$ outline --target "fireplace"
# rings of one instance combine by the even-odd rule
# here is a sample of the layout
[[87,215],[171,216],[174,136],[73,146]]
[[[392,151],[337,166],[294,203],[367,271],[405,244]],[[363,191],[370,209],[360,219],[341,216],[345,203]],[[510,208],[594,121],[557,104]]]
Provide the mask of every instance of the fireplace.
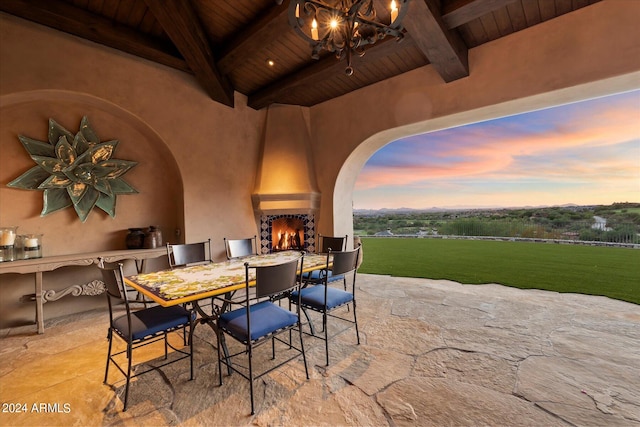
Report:
[[321,196],[318,188],[311,146],[309,110],[299,106],[279,104],[271,104],[267,110],[263,142],[261,149],[254,190],[251,196],[259,232],[259,251],[264,254],[291,248],[315,253],[316,221],[319,217]]
[[264,254],[274,252],[286,250],[295,250],[315,252],[315,219],[313,214],[279,214],[277,215],[261,215],[261,219],[260,252]]

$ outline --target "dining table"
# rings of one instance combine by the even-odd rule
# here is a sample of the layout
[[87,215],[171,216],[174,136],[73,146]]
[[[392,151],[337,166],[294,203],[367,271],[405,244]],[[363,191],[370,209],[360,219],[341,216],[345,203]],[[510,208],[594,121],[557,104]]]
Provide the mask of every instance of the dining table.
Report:
[[[227,295],[244,288],[246,279],[245,263],[252,267],[275,265],[291,261],[300,257],[302,252],[296,251],[283,251],[266,254],[252,255],[220,262],[215,262],[128,276],[125,277],[125,283],[158,304],[165,307],[197,302],[206,299],[222,295]],[[303,258],[302,273],[325,268],[327,261],[327,254],[305,253]],[[249,269],[249,276],[250,287],[255,284],[255,269]]]
[[[301,251],[280,251],[267,254],[252,255],[219,262],[213,262],[128,276],[124,278],[125,283],[159,305],[166,307],[178,305],[191,305],[198,314],[197,324],[208,324],[217,334],[217,319],[229,306],[229,301],[234,293],[246,287],[246,274],[245,264],[254,267],[275,265],[301,258]],[[302,268],[303,273],[325,268],[327,264],[327,254],[315,253],[304,253]],[[249,286],[255,286],[255,269],[249,268]],[[206,312],[204,301],[210,301],[211,310]],[[224,354],[229,355],[224,340],[222,344]]]

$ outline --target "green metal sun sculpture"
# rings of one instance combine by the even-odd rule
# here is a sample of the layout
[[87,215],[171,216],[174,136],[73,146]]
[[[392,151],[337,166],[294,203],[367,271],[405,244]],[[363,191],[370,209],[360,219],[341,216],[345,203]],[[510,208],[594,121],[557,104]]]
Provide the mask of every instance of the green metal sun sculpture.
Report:
[[48,142],[39,141],[20,135],[19,140],[37,165],[6,185],[10,187],[31,190],[44,190],[42,217],[73,205],[80,219],[84,223],[92,209],[96,206],[111,216],[115,217],[116,195],[139,193],[120,177],[137,164],[137,162],[111,158],[118,144],[118,139],[101,143],[91,127],[86,116],[81,119],[79,130],[75,136],[52,119],[49,119]]

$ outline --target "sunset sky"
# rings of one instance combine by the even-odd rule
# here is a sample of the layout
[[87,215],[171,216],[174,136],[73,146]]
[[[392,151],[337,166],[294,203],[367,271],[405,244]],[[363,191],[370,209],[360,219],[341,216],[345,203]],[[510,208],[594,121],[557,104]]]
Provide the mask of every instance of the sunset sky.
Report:
[[451,208],[510,207],[574,204],[583,205],[622,202],[640,202],[640,90],[583,102],[406,138],[387,144],[370,158],[358,177],[353,194],[354,209],[447,207]]

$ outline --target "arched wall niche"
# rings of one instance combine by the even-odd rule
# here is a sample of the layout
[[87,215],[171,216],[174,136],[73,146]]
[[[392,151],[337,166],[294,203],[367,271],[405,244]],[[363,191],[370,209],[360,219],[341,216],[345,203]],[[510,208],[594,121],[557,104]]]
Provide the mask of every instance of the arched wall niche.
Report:
[[[0,224],[19,226],[18,233],[43,233],[43,254],[47,256],[106,250],[126,249],[125,240],[128,228],[156,225],[161,227],[166,239],[176,240],[176,230],[184,229],[183,187],[180,173],[175,159],[165,143],[156,132],[138,117],[115,104],[89,94],[60,90],[37,90],[10,94],[0,97],[3,124],[0,135],[0,199],[2,203]],[[10,188],[5,185],[35,165],[18,139],[18,134],[47,142],[48,121],[50,117],[75,135],[83,116],[87,116],[100,141],[119,140],[114,157],[139,162],[123,178],[137,190],[138,194],[117,196],[115,219],[95,207],[84,224],[71,207],[41,217],[43,192]]]
[[[2,120],[0,131],[0,225],[5,226],[18,226],[18,234],[34,233],[43,234],[43,256],[50,256],[100,251],[126,249],[125,239],[129,228],[156,225],[160,226],[166,239],[176,240],[175,229],[184,230],[183,184],[176,161],[165,143],[154,130],[138,117],[117,105],[88,94],[61,90],[36,90],[11,93],[0,97],[0,113]],[[18,139],[18,134],[42,141],[48,141],[48,119],[52,118],[72,133],[77,133],[82,116],[87,116],[100,141],[119,140],[114,158],[137,161],[137,165],[127,172],[123,178],[140,193],[117,196],[115,219],[96,207],[89,215],[83,224],[72,207],[41,217],[44,192],[10,188],[5,185],[35,165],[33,161]],[[23,295],[33,292],[33,274],[3,274],[0,304],[0,329],[33,323],[34,310],[33,303],[23,299]],[[60,291],[74,284],[88,283],[99,278],[98,269],[78,267],[65,267],[46,273],[46,290]],[[46,305],[45,318],[49,319],[65,314],[94,309],[104,309],[104,299],[88,296],[82,296],[75,298],[67,297]],[[166,256],[147,261],[145,268],[149,271],[166,266]],[[135,273],[135,266],[131,260],[125,264],[125,272]]]
[[382,147],[396,140],[414,135],[427,133],[534,111],[568,104],[638,89],[640,85],[640,72],[636,72],[587,84],[572,87],[460,113],[431,119],[394,128],[379,132],[364,140],[350,154],[340,169],[333,190],[333,207],[334,229],[335,235],[346,235],[353,236],[353,192],[358,175],[371,156]]

